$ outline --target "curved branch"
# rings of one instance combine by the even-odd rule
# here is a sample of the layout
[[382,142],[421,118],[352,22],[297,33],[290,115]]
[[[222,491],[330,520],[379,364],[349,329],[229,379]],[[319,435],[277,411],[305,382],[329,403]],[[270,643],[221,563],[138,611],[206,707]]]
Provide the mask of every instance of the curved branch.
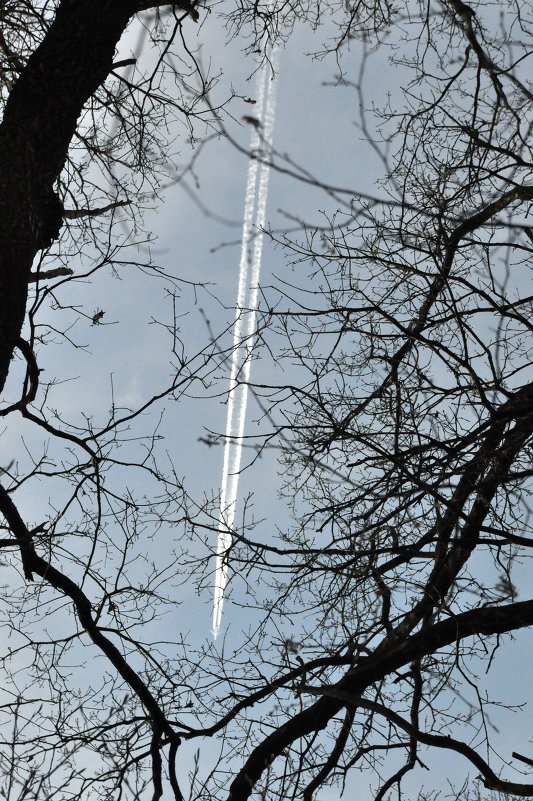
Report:
[[103,215],[110,211],[114,210],[117,208],[131,205],[132,200],[123,200],[121,201],[117,201],[110,203],[105,206],[91,209],[90,208],[82,209],[65,209],[63,215],[64,219],[77,219],[87,217],[94,217]]
[[[353,699],[357,706],[379,714],[405,731],[412,737],[426,745],[452,750],[467,758],[481,773],[485,788],[519,796],[533,796],[533,784],[516,783],[500,779],[481,756],[472,748],[465,743],[449,736],[437,735],[424,732],[414,726],[395,712],[381,704],[361,698]],[[346,701],[350,694],[346,693]]]
[[34,272],[31,272],[28,278],[28,283],[34,283],[43,280],[49,280],[54,278],[73,275],[74,271],[70,268],[64,267],[58,267],[50,270]]
[[291,684],[297,679],[311,671],[321,667],[349,665],[353,663],[353,655],[316,659],[305,663],[274,680],[270,681],[260,689],[237,702],[233,708],[217,722],[207,729],[192,731],[182,735],[184,739],[200,736],[211,736],[221,730],[243,710],[253,706],[281,687]]
[[[100,630],[93,617],[91,603],[81,588],[73,581],[36,553],[31,535],[7,491],[0,484],[0,511],[4,517],[19,545],[26,578],[32,581],[34,572],[63,595],[69,597],[73,602],[79,623],[93,642],[108,659],[143,704],[150,718],[154,732],[153,738],[159,741],[162,733],[177,746],[180,740],[147,685],[138,674],[128,663],[120,651]],[[180,793],[176,801],[183,801]],[[157,767],[157,761],[154,761],[154,771]]]
[[21,410],[34,400],[36,395],[39,384],[39,371],[35,356],[29,344],[24,339],[20,338],[17,340],[16,347],[22,352],[27,364],[27,372],[29,380],[29,391],[17,402],[9,406],[4,409],[0,410],[0,416],[5,416],[11,412],[17,410]]
[[377,655],[363,658],[356,667],[352,668],[337,685],[314,688],[313,694],[320,695],[319,700],[275,730],[253,750],[230,786],[228,801],[246,801],[263,772],[292,743],[305,735],[323,730],[349,699],[350,704],[368,688],[399,668],[417,659],[471,636],[499,634],[533,625],[533,600],[496,607],[487,607],[469,611],[435,624],[388,648]]
[[356,704],[347,709],[345,717],[341,729],[334,746],[325,763],[317,774],[307,786],[303,792],[303,801],[312,801],[314,791],[320,787],[337,765],[346,745],[353,722],[356,709]]

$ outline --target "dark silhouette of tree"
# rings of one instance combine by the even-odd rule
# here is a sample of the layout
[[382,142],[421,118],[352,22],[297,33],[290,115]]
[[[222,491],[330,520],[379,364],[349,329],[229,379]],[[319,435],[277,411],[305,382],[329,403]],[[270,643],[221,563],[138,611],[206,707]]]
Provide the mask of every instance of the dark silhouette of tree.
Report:
[[[525,567],[533,542],[530,502],[533,419],[531,254],[531,92],[528,72],[532,27],[530,4],[468,5],[458,0],[400,8],[384,3],[243,2],[226,7],[116,0],[6,0],[0,10],[0,60],[3,112],[0,134],[0,370],[5,431],[20,430],[20,454],[4,451],[0,500],[5,597],[3,607],[1,792],[8,799],[317,799],[367,774],[377,801],[401,791],[408,774],[417,779],[430,753],[452,753],[475,773],[456,793],[457,798],[533,797],[533,783],[526,781],[533,754],[507,751],[491,727],[491,707],[499,702],[489,676],[506,657],[510,635],[533,625]],[[200,591],[212,582],[216,502],[193,500],[180,476],[187,469],[168,461],[150,411],[216,384],[224,340],[208,335],[196,353],[184,355],[175,319],[166,328],[171,338],[170,381],[131,409],[113,403],[105,421],[90,413],[91,398],[76,398],[77,414],[54,406],[55,383],[40,380],[49,345],[79,346],[50,313],[76,309],[69,291],[79,281],[126,264],[145,200],[172,171],[165,156],[165,130],[184,120],[193,139],[198,123],[224,132],[223,111],[208,104],[210,85],[187,46],[187,28],[218,12],[232,34],[245,32],[250,53],[288,37],[297,19],[337,26],[321,55],[340,64],[337,82],[357,100],[362,136],[383,164],[383,180],[367,194],[322,183],[288,157],[273,153],[273,167],[326,192],[339,209],[319,227],[302,224],[297,234],[270,234],[287,255],[292,277],[264,290],[265,307],[258,330],[265,355],[272,354],[272,383],[253,385],[262,427],[251,442],[253,459],[274,448],[295,524],[277,533],[244,515],[228,554],[233,598],[255,614],[253,628],[238,641],[204,646],[168,635],[161,619],[180,602],[179,586]],[[144,12],[142,34],[160,49],[143,76],[136,57],[117,57],[117,44],[134,19]],[[367,98],[384,53],[403,86],[382,109]],[[79,312],[95,332],[106,324],[105,307]],[[44,485],[50,501],[47,509],[27,506]],[[135,265],[157,276],[162,271],[135,255]]]

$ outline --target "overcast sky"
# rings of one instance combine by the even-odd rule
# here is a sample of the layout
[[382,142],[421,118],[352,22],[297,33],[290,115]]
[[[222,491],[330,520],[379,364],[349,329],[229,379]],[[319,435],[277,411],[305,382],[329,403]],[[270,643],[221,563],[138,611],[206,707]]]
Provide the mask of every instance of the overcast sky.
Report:
[[[206,285],[205,291],[183,286],[178,302],[183,338],[189,351],[202,347],[208,336],[205,317],[218,333],[232,322],[237,286],[239,246],[248,158],[224,138],[210,143],[202,152],[195,166],[196,186],[189,175],[185,180],[211,214],[226,218],[234,224],[224,224],[204,212],[179,183],[168,189],[156,210],[147,213],[146,224],[157,239],[151,253],[170,274]],[[305,55],[320,48],[328,33],[327,27],[316,34],[301,25],[281,52],[274,147],[326,183],[372,193],[381,167],[356,126],[359,117],[355,90],[334,84],[339,69],[332,56],[319,60]],[[152,319],[169,320],[172,309],[164,283],[134,271],[126,280],[106,279],[86,288],[86,304],[105,311],[104,324],[95,329],[87,320],[90,353],[75,351],[70,368],[72,376],[80,376],[74,396],[67,385],[57,390],[58,406],[74,414],[84,396],[103,413],[109,400],[110,375],[112,373],[117,402],[133,406],[147,391],[163,386],[168,375],[168,349],[164,332],[156,325],[146,326]],[[168,405],[160,430],[166,436],[166,446],[192,494],[214,496],[219,492],[222,463],[222,446],[209,448],[199,440],[209,432],[224,432],[226,405],[220,395],[223,386],[217,383],[212,392],[199,392],[199,398]],[[211,102],[226,94],[228,85],[244,96],[254,98],[256,56],[245,56],[243,40],[222,41],[219,23],[209,18],[196,28],[192,21],[185,24],[190,43],[197,39],[202,63],[222,75]],[[335,213],[339,204],[325,193],[273,171],[270,180],[267,220],[275,231],[288,224],[284,211],[318,225],[323,215]],[[240,488],[241,499],[253,493],[253,516],[266,522],[257,532],[265,538],[289,520],[288,512],[276,495],[279,484],[274,454],[266,454],[252,469],[243,473]],[[183,609],[172,625],[201,639],[210,637],[211,619],[210,590],[199,601],[192,588],[183,588]],[[401,87],[401,71],[388,69],[383,55],[367,74],[366,91],[378,104]],[[517,657],[513,684],[505,683],[506,665],[495,665],[493,681],[504,686],[504,694],[510,703],[518,700],[531,660],[531,645],[527,660],[522,636],[511,650]],[[271,285],[274,276],[290,281],[292,273],[282,250],[266,241],[264,249],[262,284]],[[466,769],[462,761],[438,755],[428,758],[433,769],[429,787],[452,777],[457,788]],[[511,713],[493,712],[507,741],[503,751],[523,750],[529,734],[526,723],[510,725]],[[252,113],[248,104],[235,98],[230,109],[235,119],[225,119],[228,131],[244,150],[248,147],[251,132],[241,116]],[[223,628],[240,627],[247,617],[229,601],[224,608]],[[343,55],[342,66],[355,80],[360,51],[357,44]],[[190,161],[191,151],[178,129],[176,144],[183,167]],[[353,780],[346,795],[363,801],[370,796],[369,789]],[[250,400],[247,433],[253,432],[257,406]],[[338,799],[338,792],[325,789],[318,794],[318,801]],[[268,376],[269,364],[256,364],[254,376]],[[419,775],[412,778],[413,787],[420,783]]]
[[[357,127],[359,116],[356,93],[352,88],[334,85],[339,69],[332,56],[319,60],[305,55],[319,49],[328,35],[327,27],[316,34],[301,25],[281,53],[274,146],[280,154],[286,153],[321,181],[367,193],[382,192],[374,185],[383,168]],[[163,252],[161,259],[170,270],[210,283],[213,299],[199,295],[198,306],[190,310],[186,329],[189,336],[206,336],[199,308],[204,308],[216,331],[232,319],[232,305],[235,301],[239,244],[211,251],[223,242],[239,240],[240,228],[228,228],[205,216],[178,186],[170,190],[154,221]],[[223,448],[208,448],[197,441],[205,429],[223,432],[226,407],[217,398],[171,409],[166,425],[175,433],[176,450],[186,447],[187,463],[195,471],[194,481],[201,490],[218,492]],[[211,211],[241,222],[247,166],[246,158],[223,139],[208,146],[198,165],[199,197]],[[322,224],[322,213],[333,214],[339,205],[324,193],[275,172],[271,171],[267,219],[274,229],[282,229],[287,224],[286,211],[311,223]],[[263,538],[288,519],[284,505],[275,502],[278,480],[274,457],[266,458],[243,474],[240,486],[241,499],[253,492],[253,510],[256,517],[266,521],[257,533]],[[222,45],[217,27],[208,25],[198,30],[204,63],[210,58],[222,67],[221,87],[230,76],[235,91],[246,96],[254,96],[254,79],[247,81],[254,57],[243,57],[240,41]],[[529,637],[520,636],[507,652],[514,664],[514,681],[507,681],[508,662],[496,662],[490,682],[510,704],[522,701],[524,682],[528,681],[532,651]],[[446,787],[449,780],[458,789],[468,769],[463,760],[437,752],[427,758],[431,774],[420,768],[403,784],[408,791],[427,781],[427,787]],[[402,80],[401,69],[388,67],[385,54],[377,55],[366,75],[365,96],[377,104],[384,102],[388,92],[398,99]],[[523,750],[530,735],[527,717],[494,708],[489,726],[499,727],[502,752],[510,758],[511,750]],[[261,282],[268,287],[273,275],[290,281],[294,277],[281,248],[275,248],[266,241]],[[228,122],[228,131],[246,149],[251,133],[238,122],[250,109],[234,100],[235,123]],[[342,56],[342,68],[352,80],[356,79],[361,47],[356,44]],[[224,609],[223,628],[239,626],[247,617],[229,602]],[[353,777],[346,796],[365,800],[371,793]],[[257,406],[250,401],[247,432],[253,433]],[[319,801],[339,798],[337,791],[322,790],[318,796]],[[267,366],[254,365],[255,377],[272,368],[270,361]],[[210,609],[205,607],[205,634],[210,628]]]

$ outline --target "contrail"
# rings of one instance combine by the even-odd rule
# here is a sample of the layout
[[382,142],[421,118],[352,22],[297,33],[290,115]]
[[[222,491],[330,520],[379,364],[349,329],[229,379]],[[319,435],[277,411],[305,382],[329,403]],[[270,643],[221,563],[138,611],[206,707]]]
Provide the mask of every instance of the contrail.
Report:
[[242,447],[248,392],[248,384],[254,340],[266,207],[275,109],[278,64],[277,47],[272,53],[272,69],[267,59],[258,74],[257,83],[257,115],[258,125],[253,127],[250,146],[251,156],[249,164],[245,199],[238,290],[232,352],[225,442],[221,489],[218,536],[216,556],[212,633],[215,639],[219,635],[225,588],[228,574],[227,559],[232,540],[232,529],[235,515]]

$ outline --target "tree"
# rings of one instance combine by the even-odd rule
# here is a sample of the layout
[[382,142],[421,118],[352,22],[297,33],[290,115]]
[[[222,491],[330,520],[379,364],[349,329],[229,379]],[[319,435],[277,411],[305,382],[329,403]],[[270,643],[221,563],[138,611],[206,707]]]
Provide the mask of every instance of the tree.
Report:
[[[256,612],[256,627],[226,649],[171,641],[158,620],[179,601],[174,576],[186,587],[210,584],[217,503],[194,502],[174,465],[166,466],[157,428],[146,429],[146,412],[216,381],[224,340],[212,335],[194,355],[184,355],[175,319],[167,326],[172,349],[169,385],[130,409],[112,403],[108,418],[54,409],[55,382],[41,385],[40,369],[58,336],[69,342],[68,325],[48,315],[75,307],[70,290],[79,278],[122,267],[139,208],[165,175],[163,124],[186,118],[193,139],[199,122],[222,127],[224,113],[208,104],[210,85],[187,46],[187,27],[210,8],[129,0],[9,1],[0,10],[4,113],[1,127],[0,360],[6,424],[38,433],[43,444],[4,459],[0,503],[6,535],[2,542],[6,574],[2,707],[7,729],[1,754],[6,798],[183,798],[190,773],[190,798],[326,798],[327,785],[343,785],[363,768],[371,775],[377,800],[387,797],[435,751],[454,752],[482,777],[457,790],[461,797],[533,796],[533,785],[519,773],[531,755],[498,753],[490,725],[494,691],[481,675],[504,659],[511,635],[533,624],[523,565],[532,545],[530,508],[533,407],[530,269],[531,245],[531,96],[527,75],[531,7],[510,2],[497,8],[454,0],[402,9],[378,2],[316,6],[305,3],[238,4],[225,18],[233,32],[244,29],[250,52],[289,35],[296,18],[318,25],[331,15],[339,29],[325,49],[340,64],[337,83],[353,91],[361,110],[360,130],[383,165],[383,181],[370,194],[323,184],[340,209],[319,227],[304,224],[298,235],[274,235],[297,276],[264,290],[265,310],[258,330],[265,354],[274,353],[272,381],[253,386],[263,424],[251,459],[275,447],[296,524],[275,535],[244,517],[227,556],[235,595]],[[162,49],[145,79],[129,58],[114,60],[118,41],[136,15],[147,11],[145,34]],[[367,83],[385,53],[403,89],[382,108],[366,102]],[[288,157],[273,154],[273,166],[316,188],[321,183]],[[31,520],[26,497],[47,485],[50,509]],[[190,759],[190,744],[220,743],[220,758]],[[181,551],[152,544],[171,527],[179,527]],[[342,54],[350,49],[360,60],[357,76],[350,75]],[[174,45],[189,65],[180,72],[172,58]],[[95,328],[102,323],[103,308],[85,314]],[[94,677],[78,669],[98,655]],[[82,275],[72,273],[72,257],[87,264]],[[274,371],[287,362],[290,383]]]

